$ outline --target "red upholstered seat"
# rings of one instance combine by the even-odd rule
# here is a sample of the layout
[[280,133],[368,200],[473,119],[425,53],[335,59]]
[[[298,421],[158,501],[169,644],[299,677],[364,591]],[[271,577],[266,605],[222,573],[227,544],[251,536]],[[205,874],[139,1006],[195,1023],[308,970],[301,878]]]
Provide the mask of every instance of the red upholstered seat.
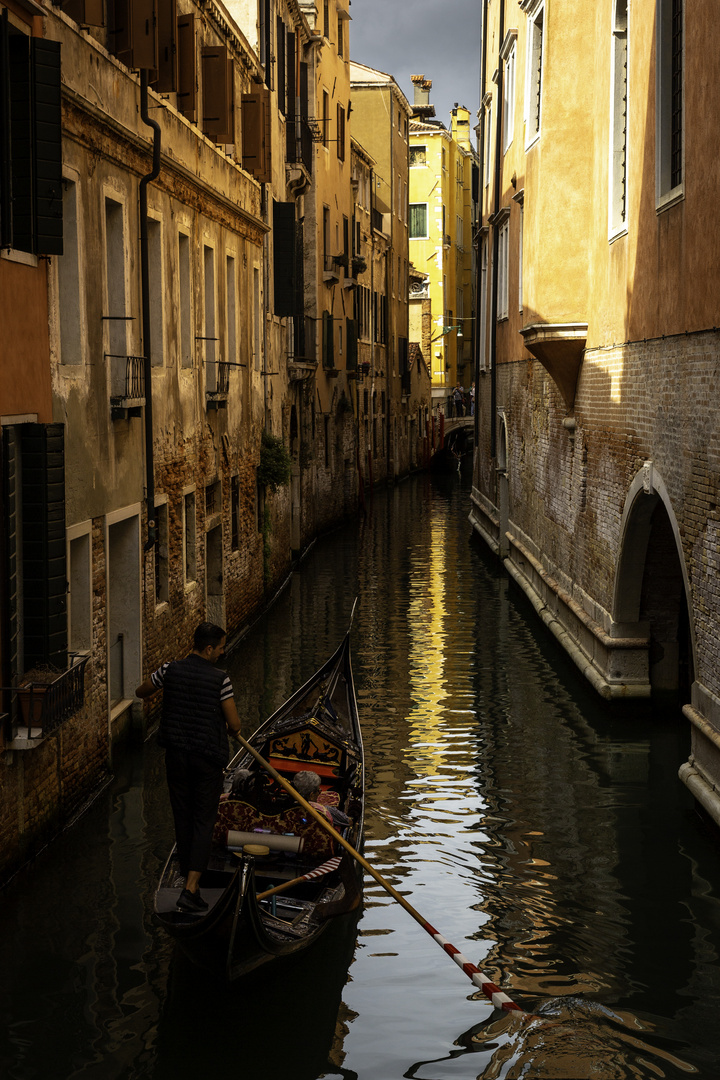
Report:
[[[221,800],[214,830],[213,841],[222,846],[227,846],[228,829],[249,832],[260,829],[280,835],[290,833],[304,838],[303,855],[330,857],[334,852],[334,840],[322,827],[299,806],[294,806],[277,815],[264,815],[244,801],[230,798]],[[258,837],[258,843],[262,843],[262,833]]]

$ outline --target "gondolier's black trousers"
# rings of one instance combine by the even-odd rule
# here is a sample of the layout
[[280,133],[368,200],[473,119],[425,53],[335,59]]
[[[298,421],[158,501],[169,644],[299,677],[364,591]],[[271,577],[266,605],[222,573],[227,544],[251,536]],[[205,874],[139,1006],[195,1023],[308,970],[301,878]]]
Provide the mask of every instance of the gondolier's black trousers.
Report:
[[174,818],[176,841],[181,874],[186,877],[190,870],[203,871],[207,866],[220,795],[223,787],[223,768],[196,754],[168,747],[166,751],[166,773],[171,805]]

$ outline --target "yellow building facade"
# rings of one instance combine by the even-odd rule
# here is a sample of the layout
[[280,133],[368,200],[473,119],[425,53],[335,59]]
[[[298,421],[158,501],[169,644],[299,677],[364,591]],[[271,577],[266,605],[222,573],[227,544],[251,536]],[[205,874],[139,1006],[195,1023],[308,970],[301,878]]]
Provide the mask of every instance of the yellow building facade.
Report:
[[719,93],[713,79],[720,34],[712,0],[686,6],[675,0],[610,0],[582,7],[563,0],[485,0],[484,13],[481,192],[478,275],[477,436],[471,519],[592,686],[605,698],[649,698],[687,724],[693,747],[679,775],[713,819],[720,824],[720,654],[720,615],[715,572],[720,482],[720,416],[712,394],[720,346],[715,300],[720,279],[719,177],[707,164],[707,147],[713,144]]
[[409,208],[410,258],[417,270],[428,274],[433,317],[433,329],[430,358],[433,405],[443,407],[457,381],[468,391],[473,380],[472,369],[474,315],[473,228],[476,214],[473,193],[477,183],[478,157],[470,140],[470,112],[457,105],[453,110],[450,130],[434,118],[434,107],[428,103],[432,83],[423,76],[414,76],[415,99],[410,128]]

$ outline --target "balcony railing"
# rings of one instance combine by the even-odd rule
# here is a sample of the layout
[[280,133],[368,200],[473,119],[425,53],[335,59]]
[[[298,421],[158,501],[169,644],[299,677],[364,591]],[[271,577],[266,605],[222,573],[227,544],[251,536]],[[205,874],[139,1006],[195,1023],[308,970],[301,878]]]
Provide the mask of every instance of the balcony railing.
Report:
[[210,363],[207,367],[207,376],[208,382],[206,392],[206,403],[208,408],[226,408],[230,385],[230,363],[226,361],[220,361],[216,363]]
[[38,739],[55,731],[62,723],[80,710],[84,704],[84,675],[89,656],[70,653],[72,663],[68,669],[49,682],[30,681],[23,687],[0,687],[0,692],[3,696],[9,709],[10,724],[16,728],[19,738]]
[[145,402],[145,357],[131,356],[108,355],[112,363],[112,384],[114,393],[111,398],[111,407],[114,418],[124,418],[130,415],[140,415],[140,411]]

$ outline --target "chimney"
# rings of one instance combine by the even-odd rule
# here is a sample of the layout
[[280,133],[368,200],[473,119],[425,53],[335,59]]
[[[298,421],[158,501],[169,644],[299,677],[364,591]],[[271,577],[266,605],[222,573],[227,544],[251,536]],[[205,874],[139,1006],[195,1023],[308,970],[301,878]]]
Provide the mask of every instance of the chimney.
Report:
[[424,75],[412,75],[411,80],[414,86],[413,116],[417,117],[421,119],[435,116],[435,108],[430,102],[429,97],[429,93],[432,86],[432,80],[426,79]]

